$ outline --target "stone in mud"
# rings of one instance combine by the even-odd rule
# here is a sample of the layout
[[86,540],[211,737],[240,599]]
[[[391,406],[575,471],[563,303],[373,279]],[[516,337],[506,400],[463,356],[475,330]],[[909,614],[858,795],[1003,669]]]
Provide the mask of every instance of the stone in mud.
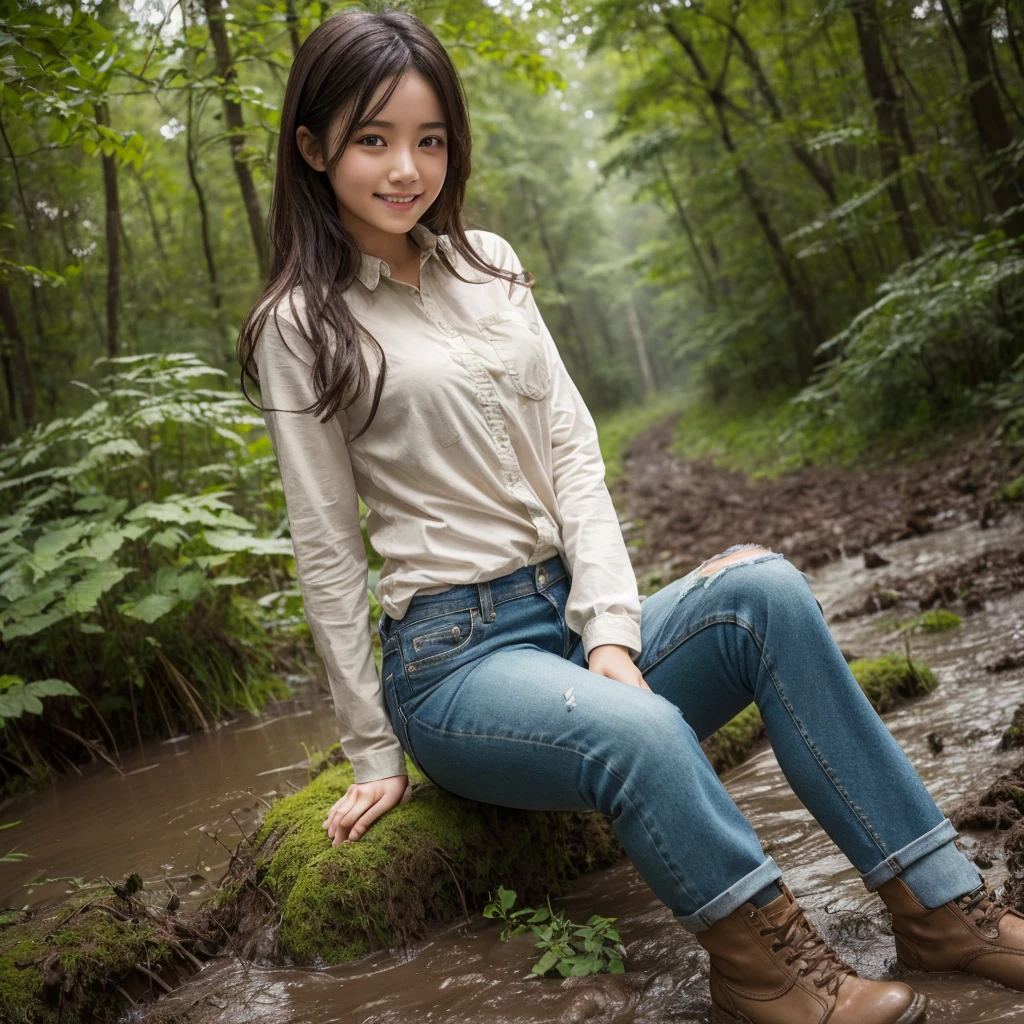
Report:
[[863,557],[865,568],[870,569],[874,569],[884,567],[890,565],[890,561],[886,559],[875,551],[871,549],[865,549],[863,552]]

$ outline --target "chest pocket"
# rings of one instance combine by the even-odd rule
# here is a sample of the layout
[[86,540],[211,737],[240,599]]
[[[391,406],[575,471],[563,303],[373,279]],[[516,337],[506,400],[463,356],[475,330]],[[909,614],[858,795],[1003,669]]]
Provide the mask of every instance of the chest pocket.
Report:
[[551,380],[543,341],[539,333],[539,327],[530,320],[526,313],[517,309],[507,309],[492,313],[478,319],[476,325],[479,332],[495,349],[509,377],[513,389],[518,393],[534,400],[542,400],[550,394]]

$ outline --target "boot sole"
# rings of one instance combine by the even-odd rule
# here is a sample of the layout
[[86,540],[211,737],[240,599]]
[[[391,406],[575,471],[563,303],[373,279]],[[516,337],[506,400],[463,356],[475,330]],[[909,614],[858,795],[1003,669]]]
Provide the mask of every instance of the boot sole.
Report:
[[[926,1020],[928,1001],[925,995],[915,992],[915,998],[911,1005],[893,1024],[923,1024]],[[751,1024],[755,1023],[743,1014],[737,1016],[712,1003],[712,1024]]]

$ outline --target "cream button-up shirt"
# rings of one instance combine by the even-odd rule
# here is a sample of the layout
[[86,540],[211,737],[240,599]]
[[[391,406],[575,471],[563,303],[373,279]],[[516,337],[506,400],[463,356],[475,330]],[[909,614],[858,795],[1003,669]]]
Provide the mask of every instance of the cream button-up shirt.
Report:
[[[358,276],[344,295],[354,315],[378,341],[387,356],[386,379],[374,423],[359,438],[347,440],[366,422],[379,369],[372,345],[363,342],[371,384],[351,407],[322,424],[311,414],[264,412],[264,419],[278,460],[306,618],[328,674],[343,748],[358,783],[405,773],[403,752],[390,724],[372,653],[367,588],[369,575],[356,495],[367,505],[366,534],[384,562],[374,594],[391,619],[401,620],[414,594],[495,578],[561,553],[572,579],[565,612],[568,627],[580,634],[586,655],[599,644],[620,643],[639,655],[641,606],[635,577],[608,489],[594,421],[564,365],[529,288],[485,275],[467,266],[446,240],[419,224],[409,234],[420,247],[420,288],[391,278],[386,261],[363,254]],[[296,328],[296,316],[304,316],[303,296],[295,294],[295,311],[285,298],[270,315],[255,348],[263,407],[299,410],[315,400],[310,374],[315,355]],[[490,231],[469,231],[471,245],[494,265],[522,272],[510,243]],[[448,252],[468,284],[449,275],[436,255],[440,245]]]

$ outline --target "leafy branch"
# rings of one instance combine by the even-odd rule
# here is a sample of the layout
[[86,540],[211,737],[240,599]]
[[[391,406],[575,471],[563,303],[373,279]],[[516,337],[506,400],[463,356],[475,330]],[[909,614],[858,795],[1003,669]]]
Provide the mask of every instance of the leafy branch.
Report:
[[499,886],[497,900],[488,903],[482,911],[486,918],[498,918],[505,922],[501,935],[503,942],[529,929],[538,937],[535,947],[543,951],[541,957],[531,968],[531,973],[543,976],[555,969],[562,977],[581,976],[604,972],[616,974],[624,972],[623,960],[626,952],[618,932],[611,926],[616,919],[593,915],[585,925],[574,924],[566,916],[564,910],[554,913],[548,896],[546,907],[511,910],[516,898],[516,892]]

